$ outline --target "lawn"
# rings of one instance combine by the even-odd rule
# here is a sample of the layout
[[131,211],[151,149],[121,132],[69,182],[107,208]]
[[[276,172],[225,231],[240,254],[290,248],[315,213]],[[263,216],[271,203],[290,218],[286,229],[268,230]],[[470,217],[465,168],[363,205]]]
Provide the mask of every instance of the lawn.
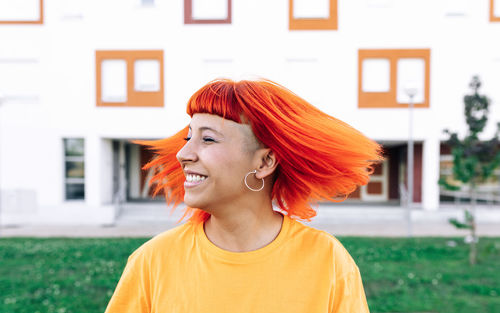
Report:
[[[479,245],[479,264],[471,268],[467,260],[468,246],[459,238],[370,238],[338,237],[356,261],[361,271],[371,312],[458,312],[477,313],[500,312],[500,238],[481,238]],[[129,254],[148,238],[102,239],[70,239],[0,238],[0,313],[15,313],[55,312],[59,313],[78,312],[103,312],[121,274]]]

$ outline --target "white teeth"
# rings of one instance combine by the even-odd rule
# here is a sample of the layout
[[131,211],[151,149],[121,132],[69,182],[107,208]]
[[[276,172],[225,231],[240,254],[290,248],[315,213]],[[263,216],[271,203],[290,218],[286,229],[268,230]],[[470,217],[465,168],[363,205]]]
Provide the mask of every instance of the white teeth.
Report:
[[197,175],[190,174],[186,175],[186,180],[189,182],[195,182],[202,181],[206,179],[206,176],[202,176],[198,175]]

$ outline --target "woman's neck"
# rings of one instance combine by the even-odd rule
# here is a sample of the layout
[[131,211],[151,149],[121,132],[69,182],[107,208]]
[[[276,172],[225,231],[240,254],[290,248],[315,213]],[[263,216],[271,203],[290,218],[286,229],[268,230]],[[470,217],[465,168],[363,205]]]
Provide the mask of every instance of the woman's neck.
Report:
[[225,250],[235,252],[243,252],[256,250],[265,246],[272,242],[278,235],[281,229],[284,217],[281,213],[274,211],[271,206],[258,210],[248,210],[240,209],[236,212],[222,216],[217,216],[217,214],[212,214],[208,220],[204,222],[204,230],[208,239],[217,246]]

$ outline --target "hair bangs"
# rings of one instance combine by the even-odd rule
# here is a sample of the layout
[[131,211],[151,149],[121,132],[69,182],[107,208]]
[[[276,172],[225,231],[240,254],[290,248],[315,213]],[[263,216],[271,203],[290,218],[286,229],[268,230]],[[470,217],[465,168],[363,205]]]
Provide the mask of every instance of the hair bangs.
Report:
[[208,83],[192,95],[188,102],[186,112],[191,117],[197,113],[204,113],[217,115],[225,119],[228,119],[238,123],[242,123],[241,113],[242,115],[242,109],[235,95],[235,82],[228,79],[217,79]]

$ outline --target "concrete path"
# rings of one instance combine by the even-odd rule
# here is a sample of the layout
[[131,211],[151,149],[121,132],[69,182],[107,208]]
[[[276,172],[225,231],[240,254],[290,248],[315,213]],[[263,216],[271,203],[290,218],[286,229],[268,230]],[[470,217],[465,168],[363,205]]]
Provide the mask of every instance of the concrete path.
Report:
[[[455,206],[443,207],[433,211],[427,211],[416,209],[409,213],[404,208],[392,206],[369,207],[358,205],[352,205],[320,204],[317,208],[318,215],[310,222],[302,222],[306,225],[323,230],[337,236],[366,236],[405,237],[409,235],[407,218],[411,218],[411,236],[466,236],[469,231],[456,228],[448,223],[448,219],[452,217],[462,219],[463,211]],[[176,210],[172,216],[164,205],[140,205],[128,206],[113,225],[66,225],[56,224],[6,225],[0,226],[0,237],[151,237],[178,225],[176,221],[182,216],[183,210]],[[476,215],[478,223],[477,231],[480,236],[491,236],[500,237],[500,207],[482,207],[477,210]]]
[[[142,222],[133,224],[123,224],[110,226],[86,225],[73,225],[69,226],[59,225],[39,225],[8,227],[4,227],[0,228],[0,238],[3,237],[151,237],[164,231],[176,226],[175,222]],[[315,228],[324,230],[336,236],[370,236],[393,237],[404,237],[408,235],[408,231],[405,223],[389,221],[387,222],[355,223],[345,223],[341,224],[327,223],[303,223]],[[458,230],[454,227],[446,223],[440,223],[438,222],[426,223],[419,222],[412,225],[412,236],[442,236],[446,237],[457,236],[463,237],[468,234],[467,230]],[[481,236],[489,236],[500,237],[500,225],[496,223],[483,223],[478,225],[478,234]]]

